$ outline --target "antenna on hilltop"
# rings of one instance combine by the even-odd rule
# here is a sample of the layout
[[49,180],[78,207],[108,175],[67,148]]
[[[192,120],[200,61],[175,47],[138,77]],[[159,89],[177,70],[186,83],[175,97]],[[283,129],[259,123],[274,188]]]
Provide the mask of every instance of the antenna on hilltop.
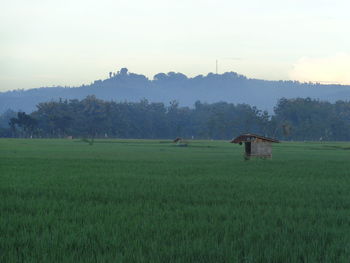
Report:
[[218,74],[218,60],[216,60],[216,74]]

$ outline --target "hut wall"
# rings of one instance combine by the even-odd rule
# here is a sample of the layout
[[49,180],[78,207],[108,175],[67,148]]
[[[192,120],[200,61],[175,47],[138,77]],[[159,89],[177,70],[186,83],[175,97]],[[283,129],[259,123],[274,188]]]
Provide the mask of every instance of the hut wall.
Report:
[[271,142],[252,142],[251,145],[251,156],[272,157],[272,147]]

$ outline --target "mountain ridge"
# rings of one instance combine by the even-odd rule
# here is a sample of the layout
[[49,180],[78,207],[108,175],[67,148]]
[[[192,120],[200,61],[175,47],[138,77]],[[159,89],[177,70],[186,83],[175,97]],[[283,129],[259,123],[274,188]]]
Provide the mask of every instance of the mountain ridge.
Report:
[[130,73],[127,68],[123,68],[115,73],[109,71],[109,77],[105,79],[96,80],[90,84],[72,87],[63,86],[43,87],[26,90],[16,90],[0,92],[0,113],[9,109],[29,112],[33,111],[38,103],[54,100],[63,99],[82,99],[89,95],[95,95],[98,99],[134,102],[144,99],[154,102],[162,102],[166,104],[174,100],[178,101],[180,105],[187,106],[193,106],[195,102],[199,100],[203,102],[214,103],[212,102],[223,101],[235,103],[246,103],[271,112],[277,101],[281,98],[309,97],[315,99],[326,100],[332,102],[345,99],[350,98],[350,85],[310,83],[304,83],[296,81],[285,81],[281,80],[277,81],[249,78],[234,72],[227,72],[220,74],[208,73],[206,76],[200,75],[193,77],[187,77],[185,74],[173,72],[156,74],[152,80],[141,74]]

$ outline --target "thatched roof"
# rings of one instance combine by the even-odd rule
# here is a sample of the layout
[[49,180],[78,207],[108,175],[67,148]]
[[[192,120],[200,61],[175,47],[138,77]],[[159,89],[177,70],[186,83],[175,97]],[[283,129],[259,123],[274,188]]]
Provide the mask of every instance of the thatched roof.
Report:
[[232,140],[231,139],[231,143],[237,143],[248,142],[252,141],[256,139],[261,139],[263,141],[278,143],[280,142],[278,140],[266,137],[254,134],[246,133],[248,134],[243,134],[237,137]]

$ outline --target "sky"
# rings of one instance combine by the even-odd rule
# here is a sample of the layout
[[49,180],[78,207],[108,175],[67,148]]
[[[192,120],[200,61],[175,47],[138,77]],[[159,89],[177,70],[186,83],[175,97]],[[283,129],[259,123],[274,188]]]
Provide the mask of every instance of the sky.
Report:
[[109,71],[115,72],[125,66],[132,72],[143,74],[152,79],[156,73],[174,71],[193,76],[215,72],[215,61],[218,60],[218,73],[234,71],[252,78],[275,80],[295,80],[328,83],[350,84],[350,17],[347,13],[350,9],[350,1],[340,0],[249,0],[242,1],[230,0],[101,0],[97,1],[85,0],[0,0],[0,91],[16,89],[25,89],[56,85],[69,86],[88,84],[97,79],[107,78]]

